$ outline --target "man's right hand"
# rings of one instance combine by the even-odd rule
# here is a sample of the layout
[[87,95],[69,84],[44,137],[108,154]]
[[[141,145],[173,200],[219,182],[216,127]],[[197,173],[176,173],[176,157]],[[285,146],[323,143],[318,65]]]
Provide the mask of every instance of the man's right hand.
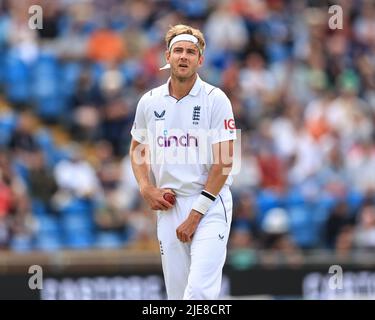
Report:
[[167,201],[163,198],[163,195],[167,192],[175,194],[172,189],[164,189],[156,188],[156,187],[152,185],[148,185],[146,186],[145,186],[140,189],[140,193],[152,210],[160,210],[165,211],[170,209],[174,206]]

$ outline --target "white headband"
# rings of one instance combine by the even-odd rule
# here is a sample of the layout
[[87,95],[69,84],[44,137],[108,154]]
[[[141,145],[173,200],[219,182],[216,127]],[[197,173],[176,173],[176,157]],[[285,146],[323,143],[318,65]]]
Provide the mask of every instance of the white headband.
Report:
[[194,43],[197,47],[198,41],[198,40],[194,35],[186,34],[181,34],[176,36],[171,40],[168,50],[169,49],[170,51],[172,47],[176,42],[183,41],[188,41]]
[[[198,45],[198,40],[194,35],[186,34],[182,34],[175,36],[170,42],[168,50],[170,51],[172,47],[176,42],[183,41],[188,41],[194,43],[198,48],[200,53],[202,54],[202,52]],[[167,64],[160,68],[159,70],[169,69],[170,68],[170,64],[167,63]]]

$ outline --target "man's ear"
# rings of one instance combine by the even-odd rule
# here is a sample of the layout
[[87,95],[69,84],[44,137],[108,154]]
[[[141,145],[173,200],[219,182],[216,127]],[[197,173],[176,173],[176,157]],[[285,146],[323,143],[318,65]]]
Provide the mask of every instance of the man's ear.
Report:
[[167,50],[165,52],[165,58],[167,63],[169,63],[170,56],[170,52],[171,51]]
[[199,58],[198,62],[198,66],[201,67],[204,61],[204,57],[202,54]]

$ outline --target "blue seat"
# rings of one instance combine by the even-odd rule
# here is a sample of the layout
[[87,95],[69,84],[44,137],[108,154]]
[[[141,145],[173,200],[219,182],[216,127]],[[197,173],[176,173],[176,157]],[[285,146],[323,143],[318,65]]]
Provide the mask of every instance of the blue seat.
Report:
[[89,248],[93,246],[95,241],[94,238],[93,233],[87,230],[82,230],[78,232],[70,232],[65,235],[65,239],[64,244],[67,247],[74,249],[85,249]]
[[256,197],[256,205],[258,210],[257,221],[260,225],[262,224],[265,214],[271,209],[284,206],[283,200],[276,195],[276,194],[269,190],[262,190]]
[[186,17],[194,19],[195,18],[202,18],[207,14],[209,5],[207,0],[192,0],[188,1],[182,0],[172,0],[171,2],[172,6],[178,10],[178,11],[183,12]]
[[40,97],[36,99],[37,106],[36,107],[36,111],[39,116],[43,119],[49,121],[55,121],[59,119],[63,114],[66,108],[66,104],[65,99],[61,96],[55,93],[54,94],[44,97]]
[[6,93],[9,100],[14,103],[24,103],[29,101],[31,95],[30,76],[30,71],[27,65],[22,62],[14,53],[10,52],[5,60],[4,66],[5,66],[4,76]]
[[48,213],[44,203],[39,200],[33,198],[31,201],[31,204],[32,214],[38,218],[41,217],[46,216]]
[[[47,76],[54,80],[58,80],[60,67],[57,59],[54,55],[42,53],[38,58],[33,65],[31,70],[32,74],[33,80],[40,81],[47,83],[49,79]],[[41,93],[45,93],[51,87],[45,88],[40,88]]]
[[128,84],[132,84],[142,72],[142,68],[139,62],[134,60],[128,60],[123,64],[121,65],[120,70],[126,83]]
[[67,97],[72,95],[76,88],[77,84],[82,68],[81,64],[74,62],[66,62],[68,63],[64,63],[61,67],[60,74],[60,85],[61,83],[62,94]]
[[318,243],[319,239],[319,230],[318,226],[314,221],[314,212],[307,210],[306,206],[295,206],[288,209],[290,220],[290,232],[292,237],[298,246],[305,248],[310,248],[314,246]]
[[93,205],[91,201],[92,200],[88,200],[77,198],[73,198],[67,205],[62,208],[62,214],[67,215],[73,214],[74,215],[77,213],[82,213],[91,215],[93,212]]
[[78,213],[79,214],[71,215],[65,215],[63,216],[61,221],[64,232],[68,232],[73,231],[73,232],[83,230],[91,230],[93,227],[93,221],[90,217],[86,215],[82,215]]
[[39,230],[38,234],[41,235],[55,236],[59,236],[61,232],[61,228],[59,220],[57,218],[49,216],[49,215],[44,214],[42,215],[37,216],[37,218],[39,225]]
[[61,224],[64,236],[65,241],[65,245],[71,248],[87,248],[93,246],[95,241],[94,236],[94,223],[92,211],[89,203],[83,200],[76,199],[61,211]]
[[24,163],[17,159],[13,159],[12,166],[12,168],[17,175],[21,178],[23,182],[27,185],[29,184],[29,170],[27,166]]
[[43,150],[47,151],[51,151],[55,146],[51,132],[47,129],[44,128],[37,131],[34,136],[38,144]]
[[303,205],[305,202],[304,198],[302,194],[298,188],[290,188],[285,198],[285,202],[286,206],[290,207],[299,205]]
[[17,252],[28,252],[32,250],[33,248],[33,241],[31,237],[27,235],[16,235],[12,237],[12,238],[9,245],[10,249]]
[[41,54],[33,65],[32,72],[32,81],[31,85],[33,98],[36,103],[36,110],[39,116],[46,120],[57,120],[64,113],[64,99],[62,94],[63,88],[63,83],[61,83],[60,74],[60,66],[55,56],[48,54]]
[[64,160],[68,159],[68,155],[66,151],[62,148],[57,147],[52,151],[53,153],[49,155],[49,159],[50,159],[54,167],[58,162]]
[[95,246],[99,248],[117,248],[121,247],[123,243],[121,237],[118,233],[110,231],[102,231],[97,234],[96,239]]
[[4,146],[8,144],[15,128],[17,118],[13,112],[8,112],[6,113],[2,113],[0,116],[0,146]]
[[38,250],[47,251],[56,251],[62,248],[62,244],[59,233],[55,235],[51,234],[39,234],[36,238],[34,248]]
[[43,128],[37,131],[34,136],[38,145],[42,150],[46,163],[48,167],[53,168],[57,163],[60,159],[58,152],[57,146],[56,146],[51,133],[48,129]]
[[104,65],[100,63],[93,63],[91,66],[91,70],[94,81],[95,84],[99,84],[102,77],[105,71]]
[[347,199],[349,206],[353,213],[357,211],[361,206],[362,205],[364,200],[364,195],[361,193],[353,190],[348,193]]

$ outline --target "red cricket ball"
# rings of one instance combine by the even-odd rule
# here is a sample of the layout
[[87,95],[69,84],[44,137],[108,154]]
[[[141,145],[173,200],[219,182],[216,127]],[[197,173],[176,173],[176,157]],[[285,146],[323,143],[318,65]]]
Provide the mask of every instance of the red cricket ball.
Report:
[[163,196],[163,198],[171,204],[174,205],[176,201],[176,198],[174,194],[170,193],[165,193]]

